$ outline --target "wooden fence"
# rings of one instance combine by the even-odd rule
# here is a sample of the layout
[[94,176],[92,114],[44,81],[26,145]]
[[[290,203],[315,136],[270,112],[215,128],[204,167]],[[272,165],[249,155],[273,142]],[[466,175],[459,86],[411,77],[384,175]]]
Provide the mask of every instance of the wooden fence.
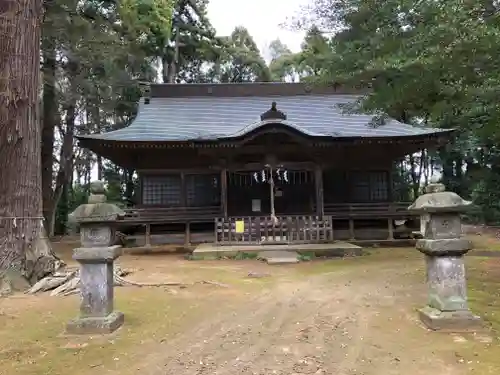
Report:
[[221,245],[250,244],[273,244],[322,243],[333,241],[333,230],[331,217],[305,216],[280,216],[273,222],[269,216],[249,216],[243,217],[215,218],[215,232],[216,244]]

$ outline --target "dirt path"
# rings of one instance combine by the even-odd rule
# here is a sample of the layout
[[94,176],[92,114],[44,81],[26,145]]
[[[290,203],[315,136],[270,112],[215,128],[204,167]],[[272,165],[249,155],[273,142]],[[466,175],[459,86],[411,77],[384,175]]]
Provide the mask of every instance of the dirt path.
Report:
[[231,375],[276,374],[281,375],[304,374],[322,374],[349,375],[353,374],[380,375],[400,374],[417,375],[429,374],[440,375],[451,374],[455,375],[466,374],[465,368],[445,352],[449,353],[448,347],[452,342],[451,337],[428,332],[419,326],[411,307],[416,297],[423,298],[423,287],[415,291],[409,278],[410,268],[397,266],[356,268],[355,272],[351,270],[311,277],[307,279],[282,281],[277,287],[250,298],[244,306],[207,318],[173,340],[164,343],[137,366],[137,373],[185,375]]

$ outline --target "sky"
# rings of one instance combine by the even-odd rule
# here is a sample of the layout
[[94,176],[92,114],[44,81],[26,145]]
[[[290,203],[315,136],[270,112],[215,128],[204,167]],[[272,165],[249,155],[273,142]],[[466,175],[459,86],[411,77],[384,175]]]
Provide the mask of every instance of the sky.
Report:
[[308,4],[308,0],[209,0],[208,11],[208,16],[218,35],[225,36],[230,34],[236,26],[242,26],[246,28],[253,37],[258,47],[265,58],[269,58],[266,54],[267,47],[270,42],[278,38],[294,52],[298,52],[304,36],[303,32],[292,31],[284,29],[280,24],[297,15],[303,5]]

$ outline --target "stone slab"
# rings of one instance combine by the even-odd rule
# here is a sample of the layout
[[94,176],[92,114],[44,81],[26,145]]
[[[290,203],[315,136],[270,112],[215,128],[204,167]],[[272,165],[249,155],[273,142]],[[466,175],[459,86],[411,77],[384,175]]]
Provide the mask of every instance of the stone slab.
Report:
[[275,251],[266,251],[258,253],[258,258],[265,260],[268,264],[272,265],[283,264],[293,264],[299,262],[299,254],[294,251],[273,250]]
[[297,258],[285,257],[274,257],[276,258],[271,258],[267,260],[267,264],[271,265],[290,264],[294,264],[299,263],[299,260]]
[[66,326],[66,333],[69,334],[79,335],[94,334],[108,334],[113,332],[123,325],[124,321],[124,314],[120,312],[115,311],[105,317],[83,317],[85,318],[80,317],[70,321]]
[[476,332],[485,331],[486,329],[480,317],[473,314],[468,310],[449,312],[444,312],[428,306],[427,306],[419,310],[419,318],[428,328],[435,331],[452,332]]
[[122,250],[121,246],[117,245],[116,246],[102,247],[84,248],[86,247],[76,248],[73,251],[73,259],[81,263],[105,263],[112,262],[122,254]]
[[351,253],[362,252],[362,247],[347,242],[337,241],[337,242],[318,244],[252,244],[230,245],[219,245],[208,243],[198,245],[193,252],[194,255],[198,255],[203,257],[208,256],[226,256],[233,255],[239,252],[257,252],[278,251],[317,252],[327,253],[331,251],[348,251]]

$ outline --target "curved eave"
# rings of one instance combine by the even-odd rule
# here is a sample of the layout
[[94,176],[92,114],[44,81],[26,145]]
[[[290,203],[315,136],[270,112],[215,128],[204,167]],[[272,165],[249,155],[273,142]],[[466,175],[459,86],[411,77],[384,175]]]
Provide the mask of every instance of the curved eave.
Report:
[[[260,128],[255,128],[244,134],[237,134],[227,137],[220,137],[213,139],[199,139],[167,141],[142,141],[122,140],[104,139],[97,136],[77,136],[81,146],[98,153],[97,148],[140,149],[171,148],[211,148],[220,147],[224,148],[239,147],[241,142],[258,132]],[[314,146],[325,147],[338,145],[355,144],[402,144],[423,143],[440,144],[443,142],[448,141],[450,136],[457,130],[453,129],[448,129],[430,133],[385,137],[357,137],[327,136],[313,135],[301,132],[296,128],[289,130],[296,134],[308,139]]]

